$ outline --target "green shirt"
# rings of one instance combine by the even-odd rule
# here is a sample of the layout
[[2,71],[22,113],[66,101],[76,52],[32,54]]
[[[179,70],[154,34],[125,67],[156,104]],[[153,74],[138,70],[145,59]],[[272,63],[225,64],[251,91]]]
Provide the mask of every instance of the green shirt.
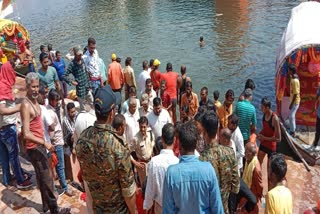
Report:
[[41,67],[38,71],[38,75],[41,82],[45,83],[48,87],[49,91],[51,89],[56,89],[55,86],[55,82],[59,80],[58,75],[55,68],[50,66],[49,65],[47,71],[42,70],[42,68]]
[[241,132],[243,136],[244,141],[249,139],[250,137],[251,125],[256,125],[257,121],[256,116],[256,111],[254,106],[247,100],[242,100],[244,101],[239,101],[237,104],[235,112],[236,114],[239,118],[239,127]]

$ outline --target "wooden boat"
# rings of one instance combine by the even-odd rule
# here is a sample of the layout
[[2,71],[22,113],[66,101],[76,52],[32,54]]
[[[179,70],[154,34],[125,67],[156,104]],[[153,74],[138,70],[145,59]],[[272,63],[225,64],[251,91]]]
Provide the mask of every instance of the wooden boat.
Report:
[[[0,45],[2,54],[0,54],[0,61],[3,63],[13,58],[13,57],[17,57],[20,59],[21,63],[17,65],[15,69],[19,75],[23,76],[27,74],[29,70],[27,64],[23,64],[23,61],[25,57],[25,43],[26,41],[30,41],[30,35],[26,28],[20,23],[12,21],[13,20],[4,19],[0,19]],[[33,65],[36,65],[35,61]]]
[[[278,151],[291,156],[296,159],[304,160],[310,165],[314,165],[320,163],[320,154],[304,148],[305,144],[312,144],[314,137],[315,127],[317,112],[314,108],[316,99],[316,92],[320,84],[320,29],[318,26],[318,20],[320,20],[320,2],[309,1],[311,2],[303,2],[292,10],[290,19],[286,29],[283,34],[278,52],[276,64],[276,74],[275,81],[276,95],[277,111],[283,122],[281,125],[282,138],[282,142],[278,144]],[[296,115],[297,132],[300,137],[294,138],[288,134],[286,129],[288,125],[290,98],[290,78],[288,74],[288,64],[295,64],[297,68],[297,72],[300,82],[300,94],[301,100],[299,108]]]

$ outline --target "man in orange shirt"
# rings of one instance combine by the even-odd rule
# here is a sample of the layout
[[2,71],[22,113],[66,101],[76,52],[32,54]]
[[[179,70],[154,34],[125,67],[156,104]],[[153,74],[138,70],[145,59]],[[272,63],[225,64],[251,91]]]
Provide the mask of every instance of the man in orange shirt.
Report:
[[152,81],[153,87],[153,89],[156,93],[158,96],[158,92],[160,88],[161,73],[158,69],[160,64],[161,64],[159,60],[157,59],[155,59],[153,63],[153,66],[154,64],[152,71],[151,69],[150,76]]
[[167,89],[166,90],[170,97],[172,105],[171,108],[173,122],[175,123],[177,119],[176,116],[177,95],[177,87],[178,73],[174,72],[172,68],[172,64],[171,63],[167,63],[167,67],[166,68],[167,72],[161,75],[161,79],[166,81],[166,85]]
[[194,117],[197,112],[199,105],[197,94],[196,95],[193,91],[192,93],[192,82],[187,82],[186,85],[186,93],[183,94],[181,98],[180,116],[180,120],[183,121],[187,120]]
[[113,62],[109,64],[108,69],[108,82],[111,88],[114,92],[120,92],[120,94],[125,81],[124,80],[124,75],[122,69],[121,64],[116,61],[116,54],[113,53],[111,57],[112,61]]
[[234,94],[233,90],[229,89],[226,93],[225,96],[225,100],[223,104],[219,108],[218,107],[216,111],[219,118],[220,128],[227,128],[228,126],[228,118],[232,113],[232,104],[234,100]]

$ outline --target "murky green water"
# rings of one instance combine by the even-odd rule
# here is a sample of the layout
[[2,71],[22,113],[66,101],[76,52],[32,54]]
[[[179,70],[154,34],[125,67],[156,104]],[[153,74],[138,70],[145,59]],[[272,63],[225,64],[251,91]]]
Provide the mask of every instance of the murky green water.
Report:
[[[292,0],[218,0],[214,1],[202,0],[79,0],[51,0],[47,1],[39,0],[16,0],[15,17],[21,17],[20,21],[29,29],[34,47],[37,51],[40,44],[52,43],[55,50],[59,50],[65,53],[74,45],[85,45],[89,35],[97,39],[97,49],[106,64],[110,63],[111,52],[115,52],[124,61],[127,56],[133,57],[133,67],[137,75],[142,69],[142,61],[146,59],[157,58],[162,62],[160,70],[164,72],[167,61],[173,63],[174,70],[179,71],[181,64],[187,65],[187,70],[193,81],[194,89],[198,94],[201,86],[208,86],[211,97],[213,90],[219,89],[221,100],[227,89],[232,88],[238,96],[243,89],[246,78],[251,78],[256,82],[257,88],[254,94],[254,103],[260,115],[259,103],[262,96],[269,95],[274,101],[274,85],[275,61],[277,49],[282,33],[286,26],[290,15],[290,10],[302,1]],[[203,49],[199,47],[198,42],[200,35],[204,36],[206,45]]]

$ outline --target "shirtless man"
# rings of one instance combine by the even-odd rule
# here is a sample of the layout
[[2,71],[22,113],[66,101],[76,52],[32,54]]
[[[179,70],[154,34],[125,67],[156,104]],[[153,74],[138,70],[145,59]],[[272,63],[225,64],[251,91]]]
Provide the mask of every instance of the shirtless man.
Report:
[[199,43],[200,47],[204,47],[205,44],[203,36],[200,36]]
[[191,82],[191,78],[187,76],[186,71],[186,67],[187,66],[183,65],[181,67],[180,73],[181,71],[181,75],[179,75],[177,81],[177,86],[179,106],[181,103],[181,98],[183,93],[185,93],[186,89],[186,82]]
[[50,213],[70,213],[70,208],[59,208],[57,204],[57,200],[54,193],[54,186],[51,167],[48,163],[51,163],[51,159],[48,159],[47,151],[54,151],[54,147],[49,143],[44,140],[44,130],[42,121],[41,116],[41,109],[37,100],[39,93],[39,79],[38,74],[32,72],[27,75],[25,79],[26,81],[27,94],[21,105],[20,112],[23,126],[22,131],[25,144],[26,153],[35,170],[38,185],[39,189],[40,189],[43,207],[43,211],[46,212],[50,210]]
[[133,68],[131,67],[132,65],[132,59],[131,57],[127,57],[125,63],[125,68],[123,74],[124,72],[125,88],[125,99],[127,100],[129,97],[129,88],[132,87],[137,87],[135,77]]
[[28,64],[29,72],[36,72],[35,69],[33,62],[34,56],[34,55],[31,51],[30,47],[30,43],[31,42],[27,41],[25,43],[26,48],[25,53],[25,57],[24,61],[28,61]]

